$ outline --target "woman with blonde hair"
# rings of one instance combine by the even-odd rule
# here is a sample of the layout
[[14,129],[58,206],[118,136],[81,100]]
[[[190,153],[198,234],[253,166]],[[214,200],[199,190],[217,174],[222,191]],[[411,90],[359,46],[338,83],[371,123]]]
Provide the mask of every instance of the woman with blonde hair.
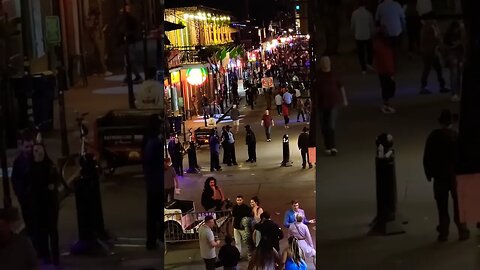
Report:
[[305,261],[305,256],[303,251],[300,247],[298,243],[298,239],[294,236],[290,236],[288,240],[288,247],[284,249],[284,250],[282,254],[282,263],[284,267],[285,270],[305,270],[307,269],[307,265]]

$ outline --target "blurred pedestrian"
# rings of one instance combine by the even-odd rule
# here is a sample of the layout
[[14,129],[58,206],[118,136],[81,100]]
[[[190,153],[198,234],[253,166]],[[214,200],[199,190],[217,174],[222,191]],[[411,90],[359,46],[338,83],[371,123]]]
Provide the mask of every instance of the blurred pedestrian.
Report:
[[32,162],[33,149],[34,141],[34,137],[33,133],[28,132],[24,132],[21,137],[20,145],[21,147],[20,151],[13,163],[11,179],[14,192],[16,196],[19,203],[26,232],[29,237],[33,237],[32,228],[32,218],[33,216],[31,204],[29,202],[28,193],[28,189],[31,183],[30,182],[31,178],[28,177],[28,172]]
[[335,128],[338,111],[341,106],[347,106],[348,103],[344,87],[337,75],[332,69],[331,65],[331,61],[328,56],[320,57],[320,66],[321,70],[317,81],[318,100],[319,98],[318,107],[321,115],[320,119],[326,154],[334,156],[338,153],[335,140]]
[[217,259],[215,248],[220,246],[221,242],[215,237],[212,230],[215,225],[214,218],[211,216],[206,216],[204,220],[204,224],[199,228],[199,240],[200,252],[201,256],[204,261],[206,270],[216,270],[216,257]]
[[12,208],[8,209],[0,209],[0,260],[2,269],[9,270],[39,270],[39,264],[35,250],[30,240],[23,234],[18,234],[13,231],[13,224],[16,220],[16,218]]
[[33,160],[29,169],[28,173],[30,180],[30,185],[29,198],[31,201],[33,215],[34,233],[33,242],[39,256],[45,264],[51,264],[58,266],[60,257],[58,227],[59,201],[58,189],[60,182],[60,177],[53,163],[46,152],[43,144],[38,143],[33,146]]
[[165,169],[165,164],[163,169],[159,165],[164,158],[162,153],[164,144],[160,138],[161,133],[160,130],[162,124],[158,115],[155,114],[150,116],[149,121],[148,130],[144,137],[142,156],[143,158],[143,169],[146,186],[146,205],[147,215],[146,220],[147,226],[146,239],[147,237],[146,246],[148,250],[154,250],[158,248],[158,239],[163,240],[163,226],[163,220],[161,221],[164,202],[165,199],[161,197],[165,194],[162,186],[162,177],[164,177]]
[[220,142],[216,129],[212,129],[209,139],[210,153],[210,171],[213,172],[214,170],[221,171],[221,168],[219,160]]
[[237,166],[238,164],[236,160],[235,147],[235,139],[233,134],[229,125],[227,125],[226,128],[226,136],[224,139],[226,140],[226,144],[225,144],[228,150],[227,162],[227,166],[231,166],[233,165]]
[[292,106],[293,96],[286,88],[283,94],[283,103],[290,109]]
[[460,96],[462,84],[463,69],[464,63],[465,51],[465,47],[463,33],[461,25],[458,21],[452,21],[445,34],[444,39],[445,52],[446,62],[448,68],[450,72],[450,81],[451,91],[452,97],[451,98],[454,103],[460,100]]
[[364,1],[359,1],[358,8],[352,13],[351,22],[351,27],[354,32],[357,48],[357,52],[363,75],[367,73],[367,68],[373,69],[372,65],[373,57],[372,39],[374,34],[374,22],[372,14],[366,8]]
[[171,165],[171,161],[170,158],[165,158],[164,161],[164,202],[166,203],[170,202],[174,200],[175,189],[180,187],[179,186],[178,179],[175,171]]
[[275,102],[277,110],[278,115],[281,115],[282,107],[281,107],[283,102],[283,98],[280,91],[278,91],[274,99],[275,99]]
[[428,78],[430,73],[432,66],[437,74],[437,76],[440,88],[440,93],[447,93],[451,91],[445,86],[445,80],[443,76],[442,63],[441,49],[442,41],[441,33],[433,14],[431,13],[422,17],[423,25],[421,35],[421,45],[424,65],[421,78],[421,89],[420,94],[431,94],[432,92],[427,88],[428,82]]
[[[116,24],[116,29],[118,32],[118,41],[122,46],[126,46],[129,54],[129,59],[131,71],[135,76],[133,80],[133,84],[138,84],[142,82],[142,78],[139,72],[137,62],[136,53],[136,45],[139,40],[140,42],[140,32],[141,34],[140,24],[137,18],[131,14],[131,6],[127,4],[120,11],[120,15]],[[127,83],[127,77],[126,76],[122,82]],[[125,66],[127,66],[127,60],[125,55]]]
[[244,203],[244,199],[242,195],[238,195],[236,198],[236,203],[232,209],[233,223],[235,244],[240,253],[242,258],[244,258],[249,254],[248,245],[248,241],[251,239],[247,239],[247,234],[246,230],[248,229],[243,222],[242,222],[244,218],[251,218],[251,208]]
[[220,139],[221,145],[223,149],[223,164],[227,164],[228,162],[227,160],[229,159],[230,151],[228,147],[228,133],[226,129],[226,126],[222,126],[222,131]]
[[287,130],[289,127],[289,108],[287,104],[285,103],[283,103],[282,106],[282,114],[284,118],[284,126]]
[[288,247],[286,247],[282,253],[282,263],[285,270],[307,270],[307,265],[305,255],[303,251],[298,244],[299,240],[293,236],[288,237]]
[[282,262],[280,256],[273,246],[268,240],[262,239],[256,250],[255,250],[251,260],[249,262],[247,270],[255,270],[259,269],[266,270],[280,270]]
[[300,115],[301,116],[302,116],[303,123],[304,122],[306,121],[305,114],[305,107],[304,102],[300,99],[298,99],[297,104],[297,109],[298,113],[297,116],[297,122],[299,122]]
[[387,39],[385,35],[382,30],[379,30],[376,37],[374,41],[375,61],[375,65],[379,78],[381,88],[383,105],[380,110],[384,113],[394,113],[395,109],[390,105],[389,100],[394,96],[396,88],[396,84],[394,79],[395,71],[395,65],[394,54],[393,50],[389,44]]
[[232,108],[231,112],[230,110],[230,115],[233,125],[233,130],[235,134],[238,133],[239,129],[239,125],[240,121],[239,122],[240,113],[238,107],[238,105],[233,105]]
[[310,160],[308,152],[309,142],[309,135],[308,131],[309,131],[307,127],[302,128],[302,132],[299,136],[298,141],[298,147],[301,153],[302,159],[302,170],[306,168],[307,161],[310,168],[314,167],[310,161]]
[[222,190],[217,184],[217,180],[213,177],[208,177],[205,182],[204,184],[204,188],[201,197],[201,203],[205,210],[206,211],[208,211],[215,207],[215,211],[221,211],[225,200],[225,198],[224,194]]
[[292,200],[291,203],[291,209],[286,211],[284,218],[284,227],[288,229],[289,228],[291,224],[295,223],[297,219],[296,219],[299,215],[304,217],[303,222],[303,223],[307,224],[311,224],[315,223],[315,219],[309,220],[307,218],[305,214],[304,210],[299,208],[299,202],[296,200]]
[[255,163],[257,159],[256,154],[256,138],[254,133],[250,125],[246,125],[245,127],[246,131],[246,142],[248,150],[248,159],[245,161],[248,162]]
[[304,218],[302,215],[296,215],[296,222],[290,224],[289,231],[289,236],[295,237],[298,241],[298,246],[302,249],[304,253],[306,258],[313,258],[315,264],[316,251],[314,245],[308,226],[302,222]]
[[174,136],[175,137],[172,137],[168,145],[168,150],[172,161],[172,165],[176,172],[178,176],[183,176],[183,159],[184,149],[181,143],[180,142],[178,137]]
[[386,38],[387,36],[394,51],[395,59],[396,62],[399,53],[401,42],[401,35],[405,28],[406,24],[405,19],[405,15],[404,11],[399,3],[393,0],[385,0],[379,4],[376,11],[375,20],[385,31]]
[[219,263],[217,263],[224,267],[222,268],[225,270],[238,270],[237,266],[240,259],[240,254],[238,250],[235,246],[232,245],[233,239],[231,235],[227,234],[224,239],[225,243],[220,249],[218,255]]
[[439,221],[438,222],[437,231],[439,234],[437,240],[443,242],[448,240],[450,219],[449,214],[449,205],[448,201],[449,193],[452,197],[454,214],[454,221],[457,227],[459,236],[459,240],[463,241],[469,238],[470,233],[465,223],[460,223],[458,201],[456,183],[456,169],[458,145],[458,134],[451,128],[452,120],[452,116],[450,110],[444,109],[438,119],[441,128],[433,130],[428,137],[426,143],[424,152],[423,163],[426,177],[429,182],[433,180],[434,196],[436,201]]
[[279,225],[272,221],[269,211],[264,211],[260,216],[261,221],[253,226],[255,231],[253,236],[257,247],[262,239],[267,240],[272,243],[273,247],[280,253],[279,242],[284,236],[282,230]]

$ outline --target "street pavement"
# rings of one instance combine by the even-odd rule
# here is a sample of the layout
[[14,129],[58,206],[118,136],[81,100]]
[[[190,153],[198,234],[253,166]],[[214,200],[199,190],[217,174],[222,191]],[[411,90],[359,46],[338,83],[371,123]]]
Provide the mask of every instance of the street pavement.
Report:
[[[309,218],[314,218],[317,212],[317,224],[310,227],[312,234],[317,240],[318,269],[340,270],[347,269],[371,270],[396,269],[402,270],[445,269],[479,269],[477,229],[471,226],[471,240],[458,243],[455,227],[451,228],[450,240],[442,244],[436,243],[436,211],[431,183],[426,182],[421,163],[425,139],[431,130],[437,127],[436,120],[442,108],[448,108],[458,112],[458,104],[451,102],[448,95],[438,93],[433,74],[431,78],[433,95],[418,96],[421,63],[417,60],[401,59],[397,80],[397,96],[391,101],[398,113],[387,115],[380,112],[381,100],[378,79],[375,74],[361,75],[354,56],[348,55],[335,60],[335,67],[342,73],[350,104],[340,112],[337,131],[339,153],[337,157],[319,156],[315,175],[313,169],[301,170],[299,153],[296,147],[296,139],[304,124],[293,121],[289,130],[284,130],[281,116],[275,116],[276,125],[271,143],[265,142],[260,122],[263,107],[258,107],[252,112],[243,106],[240,131],[237,135],[236,150],[239,167],[224,167],[222,172],[209,173],[208,149],[204,146],[198,151],[199,163],[204,168],[199,175],[186,175],[179,179],[182,191],[178,198],[193,200],[200,211],[200,197],[204,181],[209,174],[215,176],[227,196],[232,198],[241,193],[247,199],[255,195],[260,197],[262,207],[274,214],[273,219],[280,224],[291,199],[299,199]],[[103,203],[106,227],[120,238],[131,238],[130,241],[122,240],[123,244],[134,242],[132,246],[115,247],[115,254],[107,257],[79,257],[66,254],[61,258],[66,269],[139,269],[149,267],[160,269],[201,269],[202,263],[196,242],[168,244],[163,267],[162,251],[146,252],[140,239],[144,237],[145,217],[143,180],[138,166],[119,169],[111,179],[105,179],[102,185]],[[375,154],[375,137],[384,132],[392,133],[395,141],[397,182],[399,211],[407,222],[405,235],[367,237],[368,225],[376,215],[374,158]],[[89,111],[90,122],[110,109],[126,108],[128,104],[126,94],[121,91],[98,91],[102,89],[121,86],[118,81],[105,81],[101,78],[91,78],[89,88],[71,89],[66,95],[67,115],[70,137],[71,152],[78,151],[78,139],[73,120],[75,111]],[[64,202],[60,217],[60,237],[62,250],[67,252],[77,235],[74,198],[70,197]],[[257,137],[257,164],[244,164],[247,157],[243,127],[246,123],[252,125]],[[293,167],[281,168],[282,152],[281,138],[286,131],[291,137],[290,148]],[[52,157],[60,157],[60,147],[57,131],[46,135],[47,146]],[[188,125],[194,127],[202,124],[189,121]],[[15,151],[10,151],[9,156],[13,157]]]

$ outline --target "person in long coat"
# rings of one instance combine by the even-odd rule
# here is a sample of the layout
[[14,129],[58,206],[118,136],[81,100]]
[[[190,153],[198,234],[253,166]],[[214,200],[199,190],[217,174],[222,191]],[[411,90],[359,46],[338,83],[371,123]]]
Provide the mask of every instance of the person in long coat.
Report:
[[184,149],[178,138],[179,137],[173,137],[170,141],[168,145],[168,149],[172,162],[174,168],[177,174],[178,175],[183,176],[183,155]]
[[293,236],[297,238],[298,240],[299,247],[303,250],[306,257],[307,258],[314,258],[316,257],[316,253],[309,229],[307,225],[303,223],[303,216],[299,215],[298,215],[295,223],[290,224],[289,229],[289,236]]
[[248,160],[247,158],[246,162],[251,162],[253,163],[256,162],[257,157],[256,156],[256,138],[254,133],[249,124],[245,126],[246,132],[246,142],[248,150]]

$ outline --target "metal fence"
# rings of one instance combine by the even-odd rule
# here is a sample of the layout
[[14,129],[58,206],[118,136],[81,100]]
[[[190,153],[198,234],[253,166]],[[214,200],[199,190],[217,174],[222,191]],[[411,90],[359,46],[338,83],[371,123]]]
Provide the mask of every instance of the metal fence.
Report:
[[214,217],[215,225],[213,229],[215,236],[223,240],[227,234],[233,235],[233,218],[230,210],[225,211],[217,211],[195,212],[179,213],[181,212],[171,213],[164,213],[164,234],[166,243],[170,243],[192,241],[198,240],[199,238],[198,230],[204,223],[204,218],[209,215]]

